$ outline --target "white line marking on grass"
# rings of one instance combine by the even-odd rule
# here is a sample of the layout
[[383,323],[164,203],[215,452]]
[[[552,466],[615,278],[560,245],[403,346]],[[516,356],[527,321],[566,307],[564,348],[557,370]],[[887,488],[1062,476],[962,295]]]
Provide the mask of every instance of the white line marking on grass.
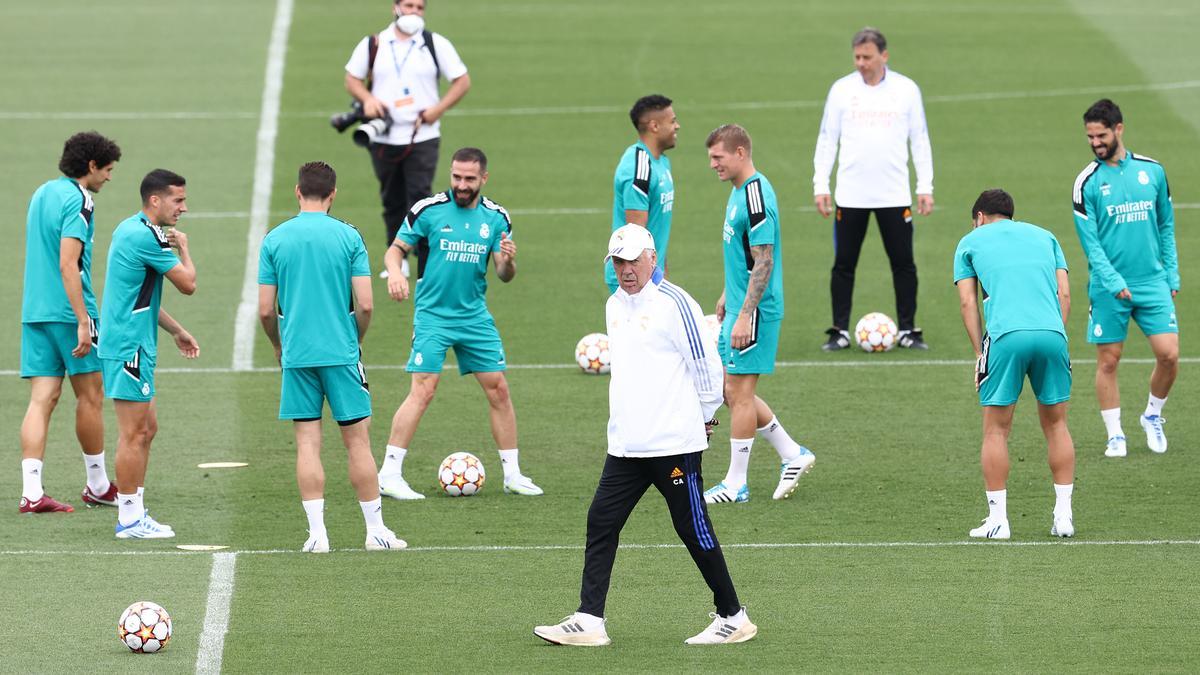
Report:
[[[1156,91],[1162,92],[1200,88],[1200,80],[1120,85],[1099,85],[1090,87],[933,95],[924,97],[925,104],[934,103],[986,102],[994,100],[1048,98],[1069,96]],[[0,111],[0,120],[230,120],[253,119],[259,116],[253,113],[232,111],[228,112],[203,111],[159,112],[125,111],[103,112],[80,111],[76,112],[48,111],[41,112],[19,111]],[[477,117],[546,116],[592,114],[610,114],[624,112],[626,108],[611,105],[471,108],[456,108],[447,112],[448,116]],[[760,101],[686,104],[687,109],[705,111],[792,109],[817,108],[824,105],[824,100],[802,100]],[[328,118],[330,111],[306,111],[283,114],[290,118]]]
[[[860,368],[891,367],[974,366],[975,360],[928,359],[920,360],[883,360],[888,357],[871,357],[867,360],[860,359],[843,361],[829,360],[782,361],[775,364],[780,368]],[[156,373],[177,374],[277,373],[280,369],[276,367],[168,367],[156,369]],[[508,364],[508,370],[566,370],[580,368],[576,363],[558,363],[554,364]],[[404,364],[366,364],[368,371],[382,370],[386,371],[406,369]],[[1154,358],[1123,358],[1122,363],[1143,365],[1157,363]],[[1200,363],[1200,357],[1180,357],[1178,363],[1189,364]],[[1092,359],[1071,359],[1072,365],[1090,365],[1096,362]],[[15,376],[20,374],[20,370],[0,370],[0,376]],[[448,371],[458,368],[453,364],[446,364],[443,369]]]
[[228,630],[231,599],[234,586],[234,579],[237,553],[215,553],[213,557],[208,594],[206,603],[207,607],[200,639],[195,671],[198,674],[217,674],[221,672],[225,636]]
[[293,0],[278,0],[269,46],[260,120],[258,132],[253,189],[242,292],[236,314],[232,364],[234,371],[252,368],[255,322],[257,311],[257,263],[262,240],[266,232],[271,196],[280,103],[289,30],[292,19]]
[[[1123,540],[1101,540],[1049,539],[1032,541],[937,541],[931,542],[909,541],[877,542],[794,542],[721,544],[724,549],[843,549],[906,548],[948,548],[982,546],[1011,547],[1068,546],[1102,547],[1123,546],[1200,546],[1200,540],[1173,539]],[[0,556],[178,556],[199,555],[228,556],[228,590],[232,594],[233,556],[303,554],[299,549],[242,550],[233,552],[211,553],[170,549],[165,550],[88,551],[30,550],[0,551]],[[405,553],[426,553],[576,551],[585,550],[582,544],[565,545],[497,545],[409,547]],[[685,545],[677,543],[654,544],[620,544],[619,548],[625,550],[683,549]],[[338,549],[333,552],[367,552],[360,548]],[[211,613],[214,581],[210,586],[209,615]],[[218,561],[214,560],[212,578],[216,579]],[[206,615],[205,632],[209,622]],[[404,555],[400,551],[391,555]]]

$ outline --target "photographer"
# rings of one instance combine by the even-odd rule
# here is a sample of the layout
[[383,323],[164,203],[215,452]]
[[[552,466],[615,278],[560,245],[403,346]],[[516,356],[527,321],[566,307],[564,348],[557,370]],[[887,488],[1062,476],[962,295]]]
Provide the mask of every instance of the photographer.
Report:
[[[379,181],[388,247],[393,240],[412,204],[430,195],[432,179],[436,171],[440,138],[440,117],[464,96],[470,87],[470,79],[465,65],[448,39],[424,29],[425,0],[394,0],[395,21],[379,34],[366,36],[358,44],[346,65],[345,87],[361,106],[363,118],[391,120],[375,127],[380,133],[367,134],[374,171]],[[445,77],[451,84],[444,96],[439,96],[438,77]]]

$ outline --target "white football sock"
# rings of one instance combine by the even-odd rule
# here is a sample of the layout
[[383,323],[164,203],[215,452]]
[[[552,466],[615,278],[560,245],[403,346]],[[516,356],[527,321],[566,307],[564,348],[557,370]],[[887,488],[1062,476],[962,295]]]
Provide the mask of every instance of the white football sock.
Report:
[[106,472],[105,463],[105,454],[102,450],[99,454],[93,455],[83,454],[83,460],[85,464],[86,478],[87,485],[94,495],[102,495],[110,488],[110,482]]
[[597,628],[602,627],[604,623],[604,618],[582,612],[576,612],[574,617],[575,619],[585,631]]
[[324,502],[323,498],[308,500],[302,500],[302,505],[305,511],[308,522],[308,529],[310,536],[315,536],[326,532],[323,514]]
[[1120,416],[1121,410],[1119,407],[1106,410],[1101,410],[1101,415],[1106,428],[1108,438],[1112,438],[1118,436],[1125,436],[1121,426]]
[[117,497],[118,507],[118,518],[119,524],[126,526],[130,525],[141,519],[144,513],[143,500],[141,495],[137,493],[127,494],[118,493]]
[[381,468],[379,472],[379,476],[397,477],[402,476],[402,464],[408,449],[393,445],[387,445],[384,460]]
[[747,616],[744,606],[736,614],[726,617],[724,616],[720,617],[738,629],[748,621],[748,614]]
[[989,508],[989,519],[994,520],[1007,520],[1006,501],[1006,489],[994,491],[985,491],[985,496],[987,500]]
[[30,501],[36,501],[42,498],[44,494],[42,482],[43,460],[28,458],[21,461],[22,470],[23,486],[22,496]]
[[736,439],[730,438],[731,454],[729,469],[724,480],[725,485],[729,488],[736,489],[747,483],[747,471],[753,444],[755,438],[743,439]]
[[1069,515],[1072,513],[1071,501],[1072,501],[1073,484],[1062,485],[1058,484],[1054,484],[1056,499],[1054,510],[1054,514]]
[[797,457],[802,453],[801,446],[793,440],[779,422],[777,417],[773,417],[769,423],[761,428],[757,429],[758,434],[768,441],[776,450],[783,462],[789,462]]
[[144,486],[139,486],[136,493],[139,498],[144,498],[144,494],[145,490]]
[[1150,393],[1148,400],[1147,406],[1144,413],[1144,416],[1160,415],[1167,399],[1167,397],[1159,398]]
[[519,452],[517,448],[506,450],[498,450],[501,460],[504,480],[507,481],[520,475],[518,456]]
[[363,513],[367,530],[379,529],[385,527],[382,516],[381,498],[378,497],[371,501],[359,502]]

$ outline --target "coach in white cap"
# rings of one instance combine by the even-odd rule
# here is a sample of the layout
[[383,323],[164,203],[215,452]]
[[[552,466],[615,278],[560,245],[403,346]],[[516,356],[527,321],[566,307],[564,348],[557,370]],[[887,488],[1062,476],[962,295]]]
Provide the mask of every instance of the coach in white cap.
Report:
[[579,610],[556,625],[536,626],[534,634],[552,643],[591,646],[610,644],[603,615],[621,528],[644,493],[652,484],[666,500],[675,529],[714,594],[715,619],[704,631],[685,641],[689,644],[714,644],[742,642],[755,637],[757,630],[740,604],[713,529],[701,491],[701,458],[716,411],[722,401],[723,367],[713,345],[706,342],[702,334],[703,316],[699,306],[687,292],[662,278],[652,235],[643,226],[628,224],[612,232],[605,261],[612,259],[619,285],[607,303],[606,311],[611,353],[610,414],[608,429],[608,454],[588,515],[585,557]]

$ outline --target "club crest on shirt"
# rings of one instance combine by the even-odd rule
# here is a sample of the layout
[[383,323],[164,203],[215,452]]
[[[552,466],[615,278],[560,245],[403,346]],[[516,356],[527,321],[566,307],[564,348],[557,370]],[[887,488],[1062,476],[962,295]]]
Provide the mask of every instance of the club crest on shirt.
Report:
[[481,238],[486,239],[490,236],[490,229],[487,223],[482,223],[479,229],[479,234]]
[[1140,170],[1138,174],[1138,182],[1143,185],[1149,184],[1150,180],[1148,175],[1145,170]]

